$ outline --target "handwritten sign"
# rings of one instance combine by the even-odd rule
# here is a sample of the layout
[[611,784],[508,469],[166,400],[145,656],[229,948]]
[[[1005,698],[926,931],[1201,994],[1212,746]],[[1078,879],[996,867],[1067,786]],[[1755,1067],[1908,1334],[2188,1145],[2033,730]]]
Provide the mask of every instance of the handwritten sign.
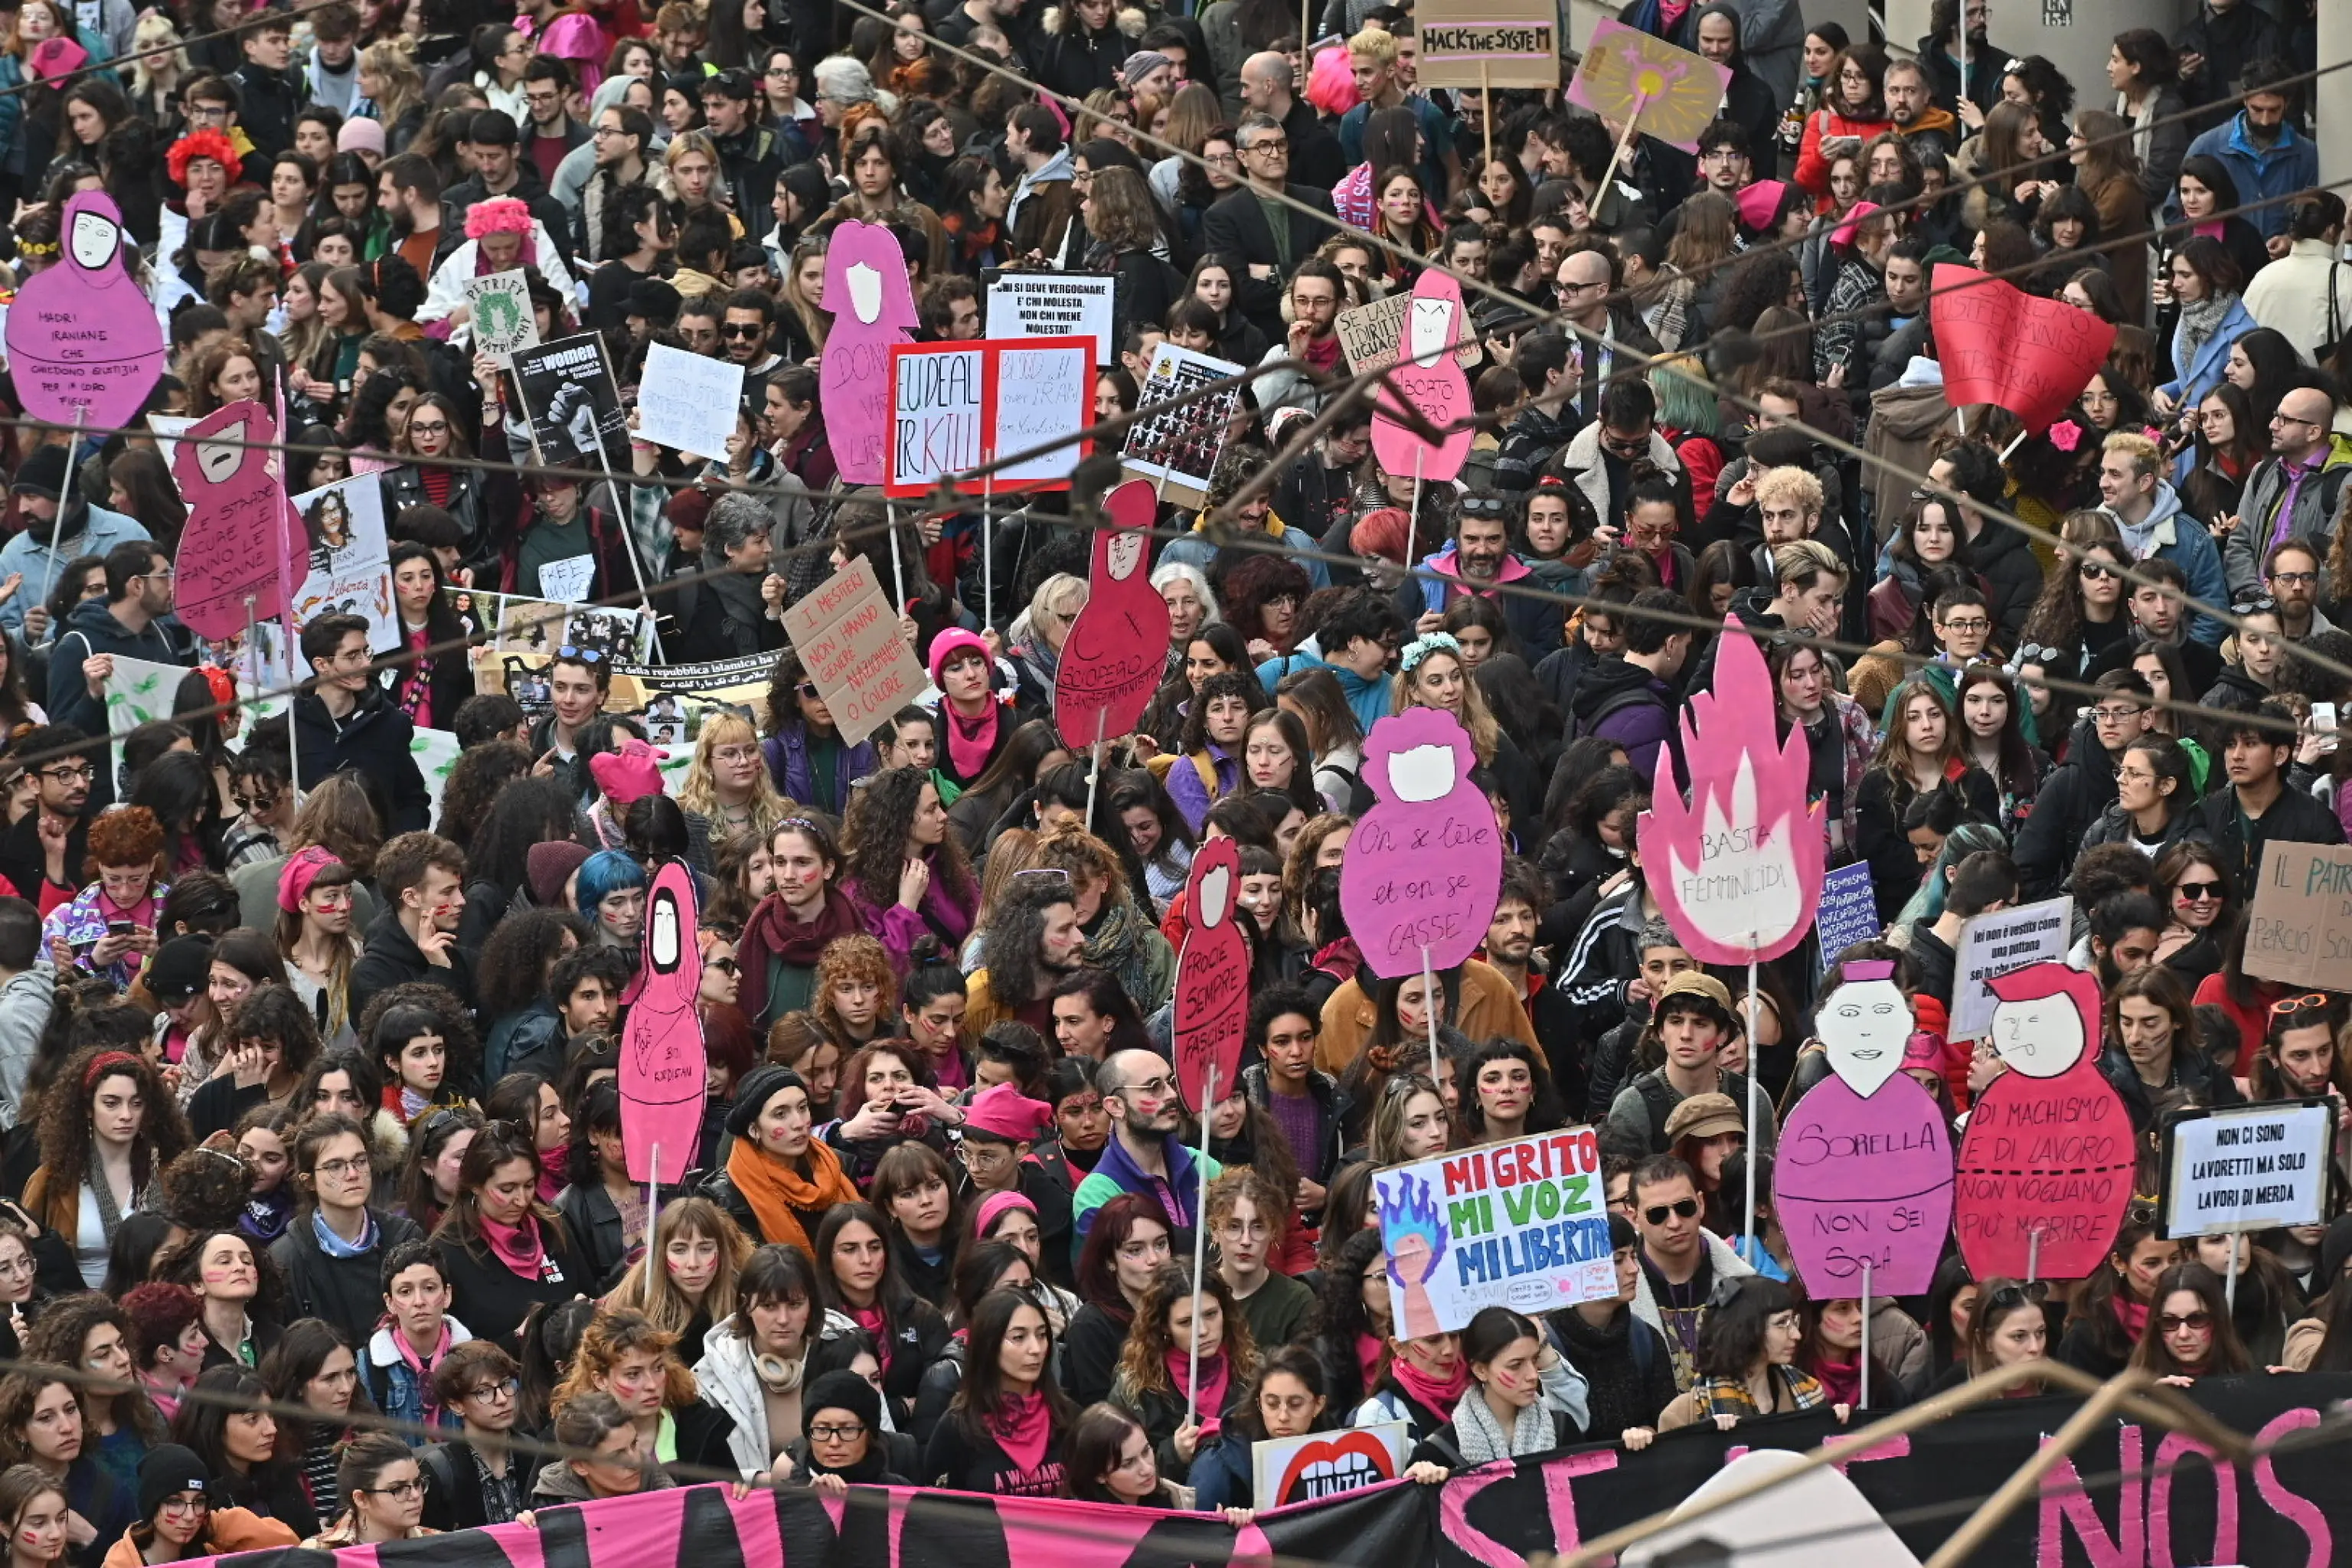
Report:
[[[1401,329],[1398,361],[1377,393],[1370,440],[1385,471],[1394,474],[1412,473],[1429,482],[1450,483],[1459,473],[1467,458],[1475,433],[1465,421],[1472,407],[1465,373],[1454,355],[1461,344],[1475,342],[1457,280],[1431,268],[1416,277]],[[1401,417],[1402,407],[1410,407],[1421,419],[1444,434],[1434,445]]]
[[2160,1186],[2163,1235],[2172,1239],[2326,1224],[2328,1174],[2336,1123],[2335,1101],[2320,1098],[2224,1109],[2190,1109],[2168,1119]]
[[166,352],[162,325],[121,259],[125,236],[119,206],[102,192],[79,192],[68,198],[63,219],[61,260],[25,281],[6,316],[5,342],[8,364],[20,406],[33,418],[101,428],[131,424],[163,370]]
[[1155,493],[1183,505],[1198,506],[1204,498],[1238,403],[1239,388],[1200,396],[1202,388],[1243,373],[1239,365],[1164,342],[1158,346],[1139,400],[1139,418],[1129,426],[1121,460],[1127,471],[1155,481]]
[[1379,1171],[1373,1177],[1378,1215],[1388,1262],[1396,1336],[1405,1340],[1460,1330],[1485,1306],[1500,1305],[1531,1315],[1615,1295],[1616,1288],[1596,1132],[1582,1127],[1494,1144]]
[[1076,338],[1090,340],[1091,365],[1116,363],[1114,279],[1108,276],[1047,271],[1033,272],[992,271],[984,273],[984,321],[990,338]]
[[1204,1116],[1212,1102],[1209,1079],[1213,1070],[1215,1097],[1230,1095],[1237,1079],[1249,1003],[1249,947],[1232,916],[1238,906],[1241,879],[1238,847],[1222,838],[1203,842],[1192,865],[1187,885],[1187,931],[1179,959],[1171,1020],[1174,1064],[1186,1103]]
[[819,366],[819,390],[828,439],[842,479],[851,484],[881,485],[886,479],[891,424],[891,345],[910,342],[919,319],[900,245],[887,226],[848,220],[835,228],[826,255],[823,294],[834,321]]
[[2044,430],[2076,397],[2105,362],[2116,336],[2116,327],[2061,300],[2038,298],[1966,266],[1937,264],[1928,309],[1948,402],[1955,407],[1988,403],[2010,411],[2030,430]]
[[1795,727],[1784,743],[1775,735],[1776,694],[1761,654],[1736,618],[1727,616],[1710,690],[1693,697],[1679,722],[1691,789],[1685,803],[1670,748],[1659,748],[1653,806],[1637,820],[1637,840],[1653,894],[1690,952],[1704,963],[1739,963],[1779,957],[1800,941],[1810,924],[1822,879],[1826,847],[1821,803],[1807,803],[1811,763],[1807,736]]
[[1953,1211],[1954,1155],[1942,1111],[1927,1091],[1898,1069],[1915,1023],[1910,1004],[1895,982],[1888,960],[1846,964],[1843,982],[1822,1003],[1815,1020],[1834,1075],[1817,1084],[1792,1108],[1779,1140],[1773,1189],[1782,1227],[1803,1278],[1819,1296],[1860,1295],[1865,1260],[1873,1296],[1924,1293],[1931,1287]]
[[494,359],[502,367],[511,367],[513,353],[537,345],[540,341],[526,274],[517,269],[466,279],[464,283],[474,344],[478,351]]
[[1869,863],[1857,861],[1824,872],[1815,912],[1815,925],[1822,968],[1824,973],[1843,951],[1858,942],[1874,940],[1882,934]]
[[1567,95],[1571,101],[1591,110],[1619,128],[1638,121],[1643,132],[1687,153],[1696,153],[1699,137],[1723,100],[1732,77],[1728,68],[1615,20],[1607,18],[1596,23]]
[[140,724],[170,719],[179,683],[189,672],[186,668],[116,656],[112,659],[112,673],[105,682],[107,726],[110,741],[110,776],[120,783],[123,776],[122,739]]
[[1500,88],[1558,89],[1560,75],[1559,12],[1555,0],[1422,0],[1414,14],[1423,47],[1418,77],[1423,86],[1474,89]]
[[650,344],[638,390],[637,438],[705,458],[723,458],[737,427],[746,368],[730,360],[715,359],[660,343]]
[[855,745],[928,688],[928,679],[915,662],[898,626],[898,616],[877,580],[871,563],[861,555],[786,609],[782,626],[831,715],[845,745]]
[[929,495],[943,480],[976,489],[981,481],[962,477],[1002,458],[1019,459],[995,470],[989,483],[995,489],[1037,490],[1065,488],[1086,446],[1077,437],[1091,422],[1090,389],[1094,374],[1084,344],[1073,339],[1024,339],[892,345],[889,353],[893,411],[885,494],[910,498]]
[[173,476],[190,510],[177,556],[176,610],[181,619],[202,637],[224,640],[243,636],[248,625],[286,616],[289,595],[286,570],[289,513],[282,483],[269,470],[270,445],[279,437],[275,423],[258,403],[247,399],[227,405],[195,422],[175,449]]
[[2063,958],[2073,942],[2073,905],[2071,898],[2062,898],[1980,914],[1965,921],[1956,953],[1956,974],[1948,1037],[1956,1040],[1982,1038],[1990,1027],[1999,1002],[1989,983],[1999,975],[2039,963]]
[[1054,681],[1054,712],[1064,742],[1083,752],[1099,739],[1131,734],[1159,685],[1170,635],[1169,606],[1149,582],[1150,527],[1157,510],[1149,484],[1130,479],[1113,489],[1105,503],[1113,526],[1095,531],[1087,599],[1069,629]]
[[661,1173],[680,1174],[695,1162],[707,1089],[706,1049],[698,1000],[702,969],[694,876],[682,860],[671,859],[656,872],[647,897],[641,932],[641,964],[624,998],[629,1005],[618,1059],[622,1127],[629,1179],[635,1183],[655,1182]]
[[1992,982],[1999,1002],[1990,1037],[2006,1068],[1974,1102],[1958,1157],[1954,1233],[1973,1278],[2081,1279],[2103,1265],[2133,1194],[2137,1143],[2126,1108],[2098,1068],[2101,1000],[2095,977],[2052,961],[2000,975]]
[[2303,989],[2352,990],[2352,847],[2273,840],[2266,846],[2249,914],[2243,963],[2245,973]]
[[1008,342],[992,345],[990,461],[1019,458],[996,470],[992,483],[997,489],[1039,490],[1066,488],[1073,470],[1087,448],[1076,437],[1093,424],[1091,393],[1095,372],[1084,343],[1071,339],[1046,342]]
[[1311,1432],[1298,1436],[1255,1441],[1250,1446],[1255,1506],[1261,1510],[1299,1503],[1313,1502],[1396,1479],[1404,1472],[1411,1446],[1409,1423],[1399,1421],[1376,1423],[1342,1431]]
[[[1370,374],[1397,363],[1400,357],[1411,294],[1401,291],[1358,308],[1340,312],[1335,319],[1335,330],[1350,369],[1359,374]],[[1477,362],[1483,352],[1474,333],[1466,337],[1454,353],[1456,362],[1465,367]]]
[[1503,844],[1491,803],[1468,776],[1475,756],[1468,735],[1450,713],[1419,706],[1377,720],[1366,742],[1361,775],[1378,799],[1352,828],[1340,875],[1340,907],[1372,973],[1386,979],[1431,969],[1444,970],[1467,961],[1486,936],[1498,899]]
[[893,344],[888,351],[893,403],[887,495],[926,495],[939,480],[969,471],[984,462],[986,352],[974,342]]

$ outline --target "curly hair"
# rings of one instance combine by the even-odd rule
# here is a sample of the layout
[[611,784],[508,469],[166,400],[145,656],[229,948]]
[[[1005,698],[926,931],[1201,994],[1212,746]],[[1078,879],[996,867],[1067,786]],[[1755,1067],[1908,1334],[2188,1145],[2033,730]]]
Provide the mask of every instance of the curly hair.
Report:
[[1265,604],[1286,596],[1302,605],[1313,587],[1307,569],[1289,558],[1287,552],[1266,552],[1249,555],[1225,574],[1222,597],[1225,619],[1246,641],[1262,638],[1272,640],[1265,631],[1260,616]]
[[[125,1352],[136,1365],[140,1348],[130,1317],[120,1304],[100,1291],[82,1291],[50,1300],[42,1310],[26,1336],[21,1354],[28,1361],[76,1367],[86,1365],[85,1348],[91,1331],[109,1325],[121,1333]],[[109,1405],[108,1414],[118,1428],[132,1431],[150,1447],[164,1440],[165,1421],[143,1388],[133,1386],[108,1394],[100,1384],[91,1384],[79,1394],[86,1409],[94,1404]]]
[[1265,705],[1262,689],[1254,672],[1244,669],[1231,669],[1211,676],[1203,682],[1187,711],[1176,751],[1185,755],[1202,751],[1208,744],[1206,723],[1209,707],[1217,700],[1238,697],[1250,712]]
[[586,925],[575,913],[559,909],[536,909],[511,912],[500,921],[482,947],[477,964],[478,994],[486,1016],[494,1017],[528,1007],[546,991],[548,973],[553,963],[568,951],[577,948],[588,935]]
[[875,1028],[886,1030],[898,1013],[898,979],[882,945],[876,938],[860,933],[838,937],[824,949],[816,965],[809,1009],[828,1035],[845,1047],[854,1043],[835,1005],[832,994],[835,985],[845,981],[869,980],[882,991]]
[[598,1310],[582,1336],[569,1369],[553,1394],[551,1411],[560,1419],[568,1404],[585,1394],[607,1392],[599,1384],[608,1378],[623,1355],[633,1352],[655,1354],[661,1362],[665,1376],[664,1408],[675,1410],[694,1403],[698,1396],[698,1381],[674,1352],[679,1335],[656,1327],[643,1311],[609,1305]]
[[127,806],[102,812],[90,825],[87,834],[89,875],[95,879],[99,868],[159,865],[165,832],[152,812],[142,806]]
[[254,1173],[242,1157],[227,1150],[199,1143],[166,1164],[160,1181],[161,1209],[185,1229],[233,1227],[252,1191]]
[[1105,906],[1129,900],[1131,893],[1124,863],[1111,845],[1073,823],[1057,827],[1035,841],[1034,863],[1037,868],[1060,869],[1076,888],[1081,879],[1102,885]]
[[[898,881],[905,866],[906,848],[924,788],[934,787],[929,773],[912,768],[897,768],[870,776],[854,796],[845,817],[842,844],[845,860],[838,881],[854,889],[876,910],[887,910],[897,903]],[[975,898],[974,879],[957,835],[949,831],[927,857],[933,876],[955,902],[969,906]]]
[[[1180,1349],[1169,1328],[1169,1317],[1174,1304],[1192,1299],[1194,1283],[1190,1262],[1170,1262],[1152,1277],[1121,1351],[1116,1389],[1129,1394],[1173,1393],[1169,1365],[1170,1352]],[[1216,1298],[1223,1314],[1222,1351],[1229,1366],[1244,1376],[1255,1369],[1257,1359],[1246,1320],[1220,1272],[1205,1270],[1200,1281],[1202,1294]]]
[[26,1206],[56,1202],[58,1194],[78,1193],[86,1180],[93,1139],[92,1098],[102,1080],[123,1076],[135,1081],[142,1104],[142,1122],[132,1146],[131,1178],[134,1192],[142,1191],[194,1141],[175,1100],[146,1058],[110,1046],[98,1045],[84,1048],[66,1062],[49,1091],[42,1096],[37,1136],[46,1198],[35,1199],[28,1183]]
[[228,136],[222,132],[208,129],[193,132],[177,139],[166,152],[166,169],[173,184],[185,185],[188,164],[199,159],[210,159],[233,173],[242,168],[243,161]]

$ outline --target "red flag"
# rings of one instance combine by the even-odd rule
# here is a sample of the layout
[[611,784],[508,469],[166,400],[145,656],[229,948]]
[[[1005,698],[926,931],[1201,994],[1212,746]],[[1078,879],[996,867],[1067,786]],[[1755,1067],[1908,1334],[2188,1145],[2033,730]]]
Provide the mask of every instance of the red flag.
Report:
[[2116,326],[2061,300],[2040,299],[1969,268],[1942,263],[1935,268],[1929,311],[1937,352],[1950,402],[1957,407],[1987,403],[2009,410],[2031,430],[2042,431],[2066,409],[2105,360],[2116,335]]

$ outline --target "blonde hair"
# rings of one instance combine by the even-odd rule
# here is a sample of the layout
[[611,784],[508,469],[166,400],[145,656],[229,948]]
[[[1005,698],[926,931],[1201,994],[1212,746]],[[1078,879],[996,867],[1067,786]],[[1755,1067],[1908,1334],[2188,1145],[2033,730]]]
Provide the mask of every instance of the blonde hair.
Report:
[[551,1412],[559,1418],[572,1400],[599,1390],[598,1382],[610,1374],[625,1353],[636,1352],[654,1354],[661,1363],[665,1374],[664,1409],[677,1409],[694,1403],[699,1395],[697,1381],[676,1354],[678,1333],[659,1330],[642,1310],[617,1308],[608,1302],[598,1310],[584,1331],[567,1374],[551,1396]]
[[1383,28],[1368,25],[1348,39],[1348,48],[1351,58],[1360,58],[1383,68],[1393,68],[1399,57],[1399,45],[1395,36]]
[[[671,1200],[662,1207],[650,1250],[654,1259],[651,1286],[646,1285],[649,1270],[642,1265],[629,1268],[622,1282],[603,1301],[601,1310],[637,1311],[656,1330],[673,1336],[683,1334],[699,1309],[714,1323],[723,1321],[737,1310],[737,1277],[754,1251],[751,1242],[718,1205],[707,1198],[696,1196]],[[661,1261],[669,1242],[682,1235],[702,1237],[716,1242],[721,1254],[719,1270],[698,1308],[679,1291]]]
[[[131,68],[131,95],[135,103],[144,100],[160,86],[174,84],[185,79],[193,68],[184,48],[182,37],[169,17],[157,12],[142,16],[134,28],[133,51],[136,58]],[[162,66],[169,68],[170,83],[162,82],[155,68]],[[169,54],[152,53],[169,48]]]
[[1425,668],[1429,658],[1443,657],[1454,659],[1462,674],[1464,691],[1462,719],[1481,764],[1491,768],[1501,742],[1501,729],[1485,701],[1480,687],[1457,652],[1441,646],[1429,652],[1409,671],[1401,668],[1392,678],[1391,710],[1395,713],[1412,707],[1434,706],[1421,700],[1414,684],[1421,670]]
[[1087,585],[1085,580],[1066,573],[1055,573],[1046,577],[1034,593],[1028,609],[1028,624],[1033,636],[1042,636],[1044,627],[1049,621],[1056,626],[1060,635],[1066,636],[1078,611],[1086,602]]
[[1791,501],[1800,511],[1808,514],[1820,514],[1825,504],[1825,493],[1819,479],[1808,469],[1795,466],[1784,466],[1767,469],[1755,482],[1755,497],[1759,506],[1775,501]]
[[2155,476],[2161,468],[2161,455],[2157,444],[2143,434],[2131,431],[2116,431],[2107,436],[2102,445],[2103,453],[2126,455],[2132,458],[2138,472],[2143,477]]
[[[744,743],[759,749],[759,737],[750,721],[734,712],[712,711],[705,715],[691,762],[677,795],[683,809],[699,814],[715,824],[723,823],[724,807],[719,801],[711,766],[711,755],[719,745]],[[751,816],[750,827],[764,843],[785,818],[799,809],[776,790],[763,756],[755,769],[749,806]]]
[[404,37],[367,45],[360,53],[358,68],[378,75],[391,90],[376,102],[377,117],[388,132],[397,121],[424,100],[424,79],[416,65],[414,42]]

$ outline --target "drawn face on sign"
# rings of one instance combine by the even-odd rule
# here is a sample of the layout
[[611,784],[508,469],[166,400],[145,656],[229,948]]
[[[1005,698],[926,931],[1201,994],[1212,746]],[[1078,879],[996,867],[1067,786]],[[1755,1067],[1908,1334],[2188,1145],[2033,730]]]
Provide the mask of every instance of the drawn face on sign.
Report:
[[1108,549],[1108,565],[1110,575],[1116,580],[1124,581],[1131,577],[1143,562],[1147,542],[1146,537],[1139,533],[1119,532],[1109,540]]
[[2041,963],[1987,982],[2000,1002],[1993,1014],[1992,1037],[1995,1048],[2008,1067],[2029,1078],[2050,1079],[2064,1073],[2084,1058],[2098,1014],[2099,998],[2095,978],[2061,963]]
[[1427,363],[1454,346],[1453,321],[1457,306],[1454,301],[1442,297],[1425,298],[1417,296],[1411,300],[1406,343],[1406,356],[1417,363]]
[[1890,975],[1853,976],[1851,965],[1847,978],[1824,1003],[1815,1024],[1835,1075],[1857,1095],[1866,1099],[1874,1094],[1898,1068],[1914,1021],[1910,1005]]
[[70,228],[69,249],[73,261],[85,270],[97,271],[111,267],[119,248],[122,231],[118,224],[102,213],[91,209],[76,212]]
[[199,469],[205,480],[215,485],[225,484],[236,473],[247,453],[258,449],[248,445],[248,423],[240,419],[215,432],[215,438],[196,443],[196,459]]
[[1194,911],[1201,926],[1213,931],[1229,919],[1235,903],[1236,883],[1231,868],[1221,863],[1206,869],[1198,880],[1199,903]]
[[847,268],[846,278],[852,308],[860,321],[870,325],[877,321],[880,313],[882,295],[881,278],[872,268],[861,263]]

